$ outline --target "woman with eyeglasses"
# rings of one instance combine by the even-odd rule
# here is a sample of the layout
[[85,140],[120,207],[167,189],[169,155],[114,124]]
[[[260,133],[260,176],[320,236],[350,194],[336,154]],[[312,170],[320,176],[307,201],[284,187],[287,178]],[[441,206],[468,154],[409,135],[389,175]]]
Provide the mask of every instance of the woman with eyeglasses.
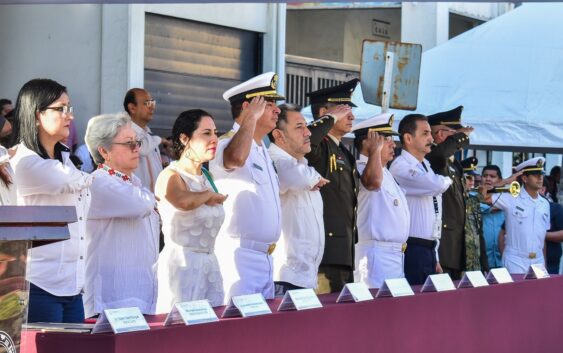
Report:
[[95,116],[88,123],[85,139],[89,151],[95,162],[99,164],[98,169],[92,173],[95,179],[91,187],[92,198],[87,220],[87,242],[86,281],[84,293],[84,302],[86,317],[90,317],[109,309],[128,307],[138,307],[143,314],[154,314],[157,294],[156,275],[154,269],[158,256],[159,244],[159,222],[154,195],[147,189],[142,186],[140,179],[133,174],[139,163],[141,143],[131,125],[131,118],[124,113]]
[[70,239],[34,248],[28,252],[28,264],[27,279],[30,283],[28,322],[83,322],[84,312],[81,293],[84,285],[85,239],[85,220],[90,197],[88,188],[92,182],[92,176],[77,170],[69,158],[70,150],[60,142],[68,136],[70,123],[73,119],[73,111],[66,88],[53,80],[45,79],[35,79],[24,84],[19,93],[16,104],[14,137],[17,150],[10,162],[14,170],[18,205],[75,206],[78,221],[69,225]]
[[222,205],[226,198],[216,188],[210,174],[202,165],[214,158],[218,141],[216,128],[212,116],[206,112],[198,109],[182,112],[173,124],[173,145],[177,160],[169,165],[157,178],[156,191],[159,211],[162,218],[165,245],[159,257],[158,267],[159,293],[157,312],[169,312],[174,303],[187,301],[207,299],[212,306],[222,305],[224,294],[220,270],[214,251],[215,239],[224,219],[225,214]]

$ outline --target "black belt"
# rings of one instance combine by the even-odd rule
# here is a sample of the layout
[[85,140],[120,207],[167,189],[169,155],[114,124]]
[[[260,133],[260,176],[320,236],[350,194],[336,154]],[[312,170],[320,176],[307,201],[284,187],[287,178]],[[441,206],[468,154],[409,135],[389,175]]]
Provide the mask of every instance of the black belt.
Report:
[[407,240],[407,244],[410,245],[417,245],[426,247],[434,249],[436,247],[437,241],[435,240],[431,240],[415,237],[409,237]]

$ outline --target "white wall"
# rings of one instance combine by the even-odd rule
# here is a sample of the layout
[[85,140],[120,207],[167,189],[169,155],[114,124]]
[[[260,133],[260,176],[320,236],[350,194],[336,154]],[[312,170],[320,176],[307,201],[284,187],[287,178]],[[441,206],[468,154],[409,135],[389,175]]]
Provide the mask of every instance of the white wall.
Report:
[[277,71],[280,75],[280,90],[283,91],[285,42],[285,4],[259,4],[233,4],[145,5],[141,4],[127,5],[1,5],[0,10],[0,73],[0,97],[15,101],[19,90],[24,83],[33,78],[41,77],[53,79],[68,87],[70,98],[75,110],[75,120],[80,140],[82,140],[88,119],[101,113],[115,112],[123,109],[122,105],[123,97],[127,88],[144,86],[144,33],[145,11],[264,33],[264,52],[263,59],[265,71]]
[[0,96],[15,100],[22,85],[29,80],[35,78],[51,78],[68,87],[71,103],[75,109],[75,121],[79,131],[84,131],[88,119],[100,112],[100,94],[101,14],[101,5],[2,5],[0,13],[0,46],[1,50],[0,69],[1,74],[0,85]]

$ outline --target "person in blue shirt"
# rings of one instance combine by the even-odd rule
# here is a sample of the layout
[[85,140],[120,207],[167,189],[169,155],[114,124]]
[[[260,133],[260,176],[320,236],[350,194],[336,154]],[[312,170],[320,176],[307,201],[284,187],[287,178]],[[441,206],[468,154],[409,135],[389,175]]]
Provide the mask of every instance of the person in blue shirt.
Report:
[[[485,240],[489,269],[502,267],[501,254],[498,243],[499,233],[504,222],[505,218],[502,210],[495,208],[494,205],[488,205],[484,203],[481,203],[481,208],[483,227],[483,235]],[[492,187],[502,180],[502,174],[500,168],[496,165],[486,165],[482,171],[482,183],[488,187]]]

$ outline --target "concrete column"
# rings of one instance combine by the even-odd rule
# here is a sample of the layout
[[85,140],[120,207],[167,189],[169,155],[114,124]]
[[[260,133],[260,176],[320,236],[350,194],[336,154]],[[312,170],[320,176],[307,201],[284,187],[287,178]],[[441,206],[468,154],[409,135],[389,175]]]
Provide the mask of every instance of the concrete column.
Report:
[[401,42],[418,43],[422,45],[423,51],[430,49],[448,40],[449,36],[449,7],[448,3],[435,3],[412,2],[408,3],[402,3],[401,14]]
[[101,52],[100,98],[100,113],[111,113],[124,110],[122,104],[124,95],[128,88],[128,43],[129,37],[128,33],[129,29],[129,5],[106,4],[102,6],[102,35]]
[[508,177],[508,176],[512,175],[512,165],[513,161],[512,156],[512,152],[492,151],[492,164],[499,166],[502,172],[504,178]]
[[549,175],[550,172],[553,167],[558,166],[562,167],[562,155],[560,154],[546,154],[546,173]]

